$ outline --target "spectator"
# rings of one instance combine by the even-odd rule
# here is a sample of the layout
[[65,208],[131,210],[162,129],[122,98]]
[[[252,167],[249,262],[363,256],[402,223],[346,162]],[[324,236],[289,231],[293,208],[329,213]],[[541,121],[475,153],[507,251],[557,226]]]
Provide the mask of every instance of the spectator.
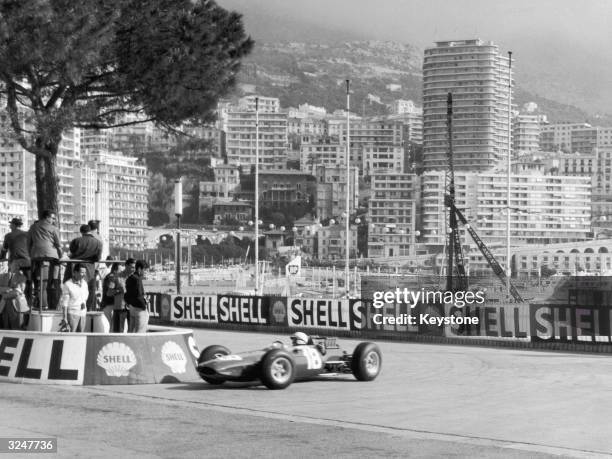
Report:
[[142,260],[138,260],[135,265],[135,271],[126,280],[126,284],[124,298],[128,306],[130,314],[130,320],[129,331],[136,333],[146,333],[149,317],[147,306],[148,306],[142,282],[146,263]]
[[45,210],[42,214],[42,218],[30,226],[28,234],[28,249],[32,267],[32,271],[35,287],[35,295],[38,299],[38,306],[42,309],[47,309],[49,306],[55,308],[57,303],[59,276],[59,260],[62,255],[59,232],[55,225],[56,219],[56,213],[50,210]]
[[89,293],[86,280],[87,270],[84,265],[78,263],[73,266],[72,277],[65,282],[62,286],[62,295],[60,301],[61,308],[63,311],[64,320],[68,323],[71,331],[76,332],[83,332],[85,328],[86,311],[86,304]]
[[5,259],[8,252],[9,272],[16,272],[20,268],[30,269],[30,257],[28,249],[28,233],[21,229],[23,223],[21,218],[13,218],[9,223],[11,231],[5,235],[2,249],[0,251],[0,259]]
[[109,323],[110,331],[115,333],[120,332],[120,319],[121,311],[123,308],[123,295],[124,291],[123,287],[118,281],[119,267],[119,263],[113,263],[109,273],[104,279],[102,289],[102,300],[103,312]]
[[22,269],[18,268],[12,275],[9,281],[9,288],[2,295],[0,302],[0,314],[2,318],[2,328],[16,330],[22,329],[24,325],[24,313],[29,311],[25,293],[27,278]]
[[[102,252],[102,242],[95,238],[91,232],[89,225],[81,225],[80,230],[81,236],[72,240],[69,247],[70,253],[69,258],[83,261],[82,265],[86,268],[87,273],[86,280],[88,285],[89,293],[87,304],[87,310],[94,310],[96,302],[96,288],[95,263],[100,260]],[[70,270],[67,270],[67,274],[64,280],[69,278]]]
[[135,271],[135,266],[136,260],[132,258],[129,258],[125,261],[124,270],[118,273],[117,278],[117,283],[122,292],[120,305],[115,304],[116,307],[119,307],[119,310],[115,309],[114,314],[114,320],[118,321],[118,332],[124,332],[126,320],[128,324],[125,331],[129,331],[131,322],[129,309],[124,299],[126,283],[127,278]]
[[9,223],[11,231],[5,235],[4,242],[0,254],[0,259],[5,259],[8,252],[8,267],[9,273],[16,273],[20,268],[26,277],[26,281],[25,294],[26,298],[30,303],[31,293],[31,277],[30,269],[31,263],[28,248],[28,232],[21,230],[23,223],[21,218],[15,217]]

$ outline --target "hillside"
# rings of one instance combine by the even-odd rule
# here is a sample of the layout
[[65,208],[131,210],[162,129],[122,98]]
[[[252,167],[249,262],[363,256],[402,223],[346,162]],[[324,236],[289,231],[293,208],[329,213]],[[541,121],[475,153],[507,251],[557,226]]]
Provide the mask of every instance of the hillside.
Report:
[[[239,93],[257,92],[265,96],[279,97],[282,107],[297,106],[304,103],[325,107],[329,112],[346,107],[345,79],[351,79],[351,110],[363,115],[386,114],[386,105],[396,99],[410,99],[421,105],[423,51],[413,46],[392,42],[370,41],[353,41],[334,44],[293,42],[257,43],[253,53],[244,60],[239,78]],[[528,91],[517,81],[513,102],[519,107],[532,100],[538,104],[541,112],[547,114],[550,121],[590,122],[594,124],[612,124],[612,119],[597,118],[576,107],[551,100]]]

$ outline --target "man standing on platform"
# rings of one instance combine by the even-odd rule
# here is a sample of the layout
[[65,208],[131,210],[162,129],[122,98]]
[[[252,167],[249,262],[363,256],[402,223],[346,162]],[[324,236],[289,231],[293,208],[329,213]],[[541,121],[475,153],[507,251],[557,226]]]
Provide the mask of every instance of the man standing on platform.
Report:
[[126,281],[126,292],[124,296],[125,302],[129,305],[130,321],[130,332],[139,333],[145,333],[147,329],[149,317],[147,306],[148,306],[142,281],[146,264],[143,260],[138,260],[135,265],[135,272],[130,275]]
[[59,286],[59,266],[58,262],[62,255],[59,232],[55,225],[56,219],[56,213],[50,210],[46,210],[42,212],[42,218],[31,225],[28,234],[28,248],[29,254],[32,264],[32,273],[35,285],[35,295],[39,300],[38,306],[46,310],[49,306],[55,307],[58,296]]
[[[95,310],[96,294],[96,286],[95,263],[100,261],[102,253],[102,242],[93,235],[89,225],[83,224],[80,228],[81,236],[72,240],[69,247],[70,253],[69,258],[83,261],[82,264],[86,269],[86,281],[88,286],[89,292],[87,303],[87,310]],[[72,270],[66,269],[67,275]]]

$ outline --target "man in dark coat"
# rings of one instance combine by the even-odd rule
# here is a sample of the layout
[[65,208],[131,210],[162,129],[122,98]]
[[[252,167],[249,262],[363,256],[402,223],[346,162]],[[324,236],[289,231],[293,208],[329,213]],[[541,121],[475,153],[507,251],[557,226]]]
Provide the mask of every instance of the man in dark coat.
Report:
[[[87,280],[89,291],[89,295],[87,303],[87,310],[95,310],[96,290],[95,263],[100,261],[102,253],[102,242],[91,233],[89,225],[83,224],[80,228],[81,236],[72,240],[69,247],[69,258],[74,259],[81,260],[87,271]],[[67,268],[66,272],[68,275],[71,270]]]
[[16,272],[20,268],[29,270],[30,264],[30,257],[28,247],[28,233],[21,229],[23,223],[21,218],[15,217],[9,223],[11,231],[5,235],[3,245],[0,251],[0,259],[4,259],[8,253],[9,272]]
[[135,270],[126,280],[124,299],[128,306],[130,315],[129,328],[129,332],[140,333],[145,333],[147,329],[149,317],[148,310],[148,302],[145,293],[142,281],[146,264],[143,260],[138,260],[135,266]]
[[48,306],[55,308],[59,299],[59,266],[58,262],[62,255],[59,232],[56,224],[56,213],[50,210],[46,210],[42,212],[42,218],[31,225],[28,234],[28,248],[32,266],[32,275],[34,276],[36,296],[40,297],[38,306],[46,310]]
[[11,231],[5,235],[3,245],[0,251],[0,260],[4,260],[8,252],[8,264],[9,272],[13,274],[18,272],[21,269],[26,278],[25,297],[31,306],[31,296],[32,292],[30,267],[31,263],[28,246],[28,233],[21,229],[23,222],[21,218],[15,217],[9,223]]

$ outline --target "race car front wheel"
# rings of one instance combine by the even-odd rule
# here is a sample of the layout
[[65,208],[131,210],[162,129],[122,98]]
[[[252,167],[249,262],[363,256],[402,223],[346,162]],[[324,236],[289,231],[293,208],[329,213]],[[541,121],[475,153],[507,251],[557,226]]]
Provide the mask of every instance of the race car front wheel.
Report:
[[231,351],[227,348],[223,346],[219,345],[212,345],[205,348],[200,354],[198,361],[198,365],[206,361],[214,359],[221,356],[231,355]]
[[[231,351],[225,347],[220,345],[212,345],[205,348],[200,354],[198,360],[198,364],[211,360],[221,356],[230,355]],[[218,385],[223,384],[225,380],[217,378],[213,376],[206,375],[201,372],[199,372],[202,379],[208,383],[214,385]]]
[[362,342],[356,347],[351,360],[351,371],[358,381],[370,381],[375,379],[381,371],[382,365],[382,354],[379,348],[376,344],[368,342]]
[[278,349],[274,349],[266,353],[263,358],[261,364],[260,379],[265,386],[270,389],[283,389],[287,387],[293,382],[295,375],[295,368],[292,356],[286,351]]

